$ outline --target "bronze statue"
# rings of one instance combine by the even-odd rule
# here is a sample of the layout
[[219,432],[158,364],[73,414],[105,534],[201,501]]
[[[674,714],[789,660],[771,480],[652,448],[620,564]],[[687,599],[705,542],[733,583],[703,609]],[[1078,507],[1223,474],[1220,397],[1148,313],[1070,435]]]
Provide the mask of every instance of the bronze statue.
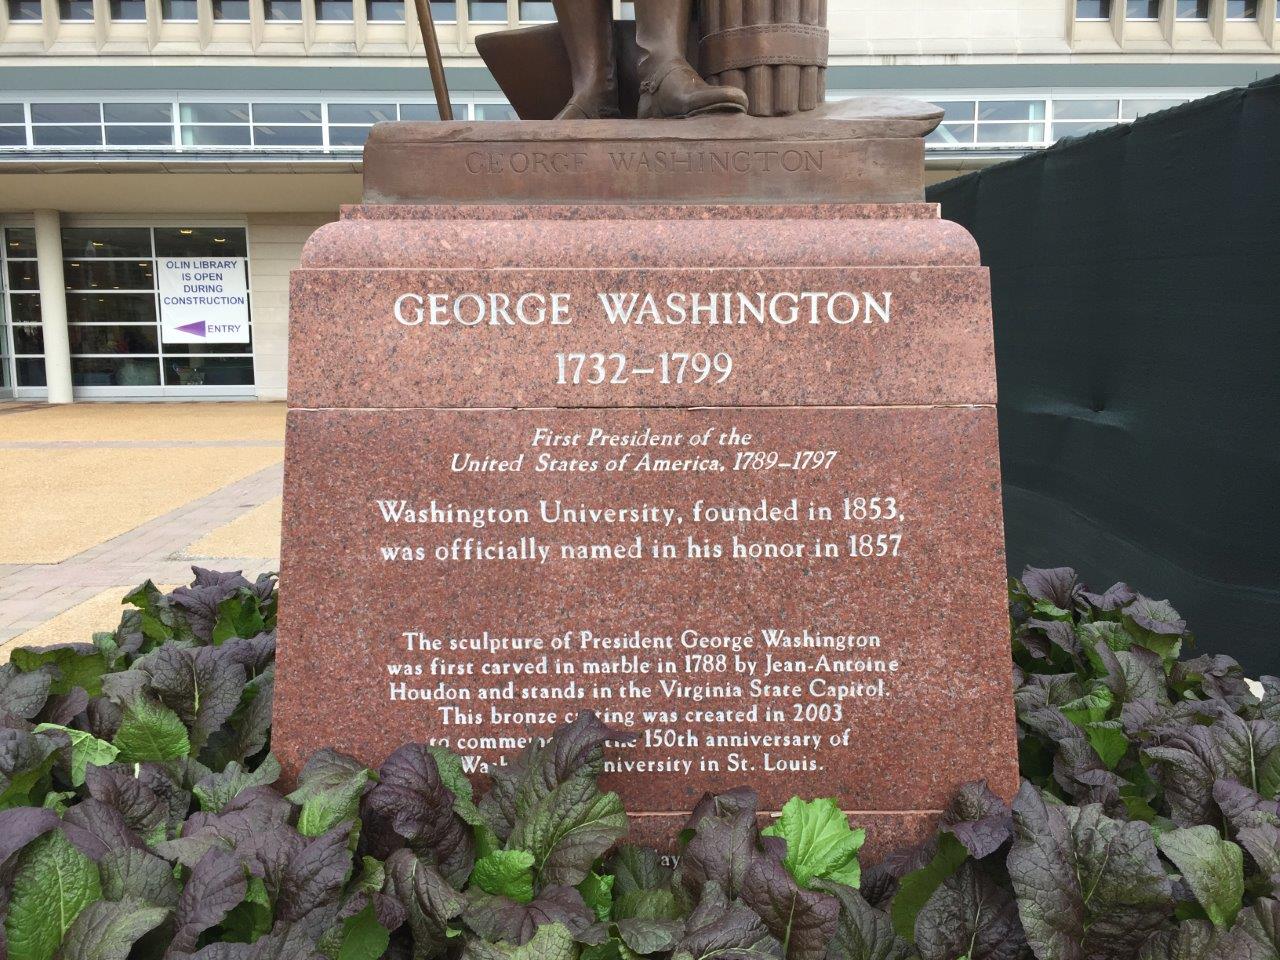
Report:
[[[635,37],[638,55],[636,65],[640,93],[636,115],[640,118],[681,118],[717,113],[741,113],[747,110],[748,98],[744,91],[730,86],[709,85],[686,59],[692,16],[692,0],[636,0]],[[614,30],[610,0],[553,0],[559,27],[569,60],[574,93],[555,119],[603,119],[620,117]]]
[[827,0],[635,0],[636,21],[612,21],[609,0],[553,0],[558,22],[478,34],[477,49],[521,120],[666,119],[747,113],[755,117],[850,121],[897,120],[916,125],[924,137],[939,124],[943,112],[934,106],[906,98],[876,96],[826,101],[826,73],[828,58]]

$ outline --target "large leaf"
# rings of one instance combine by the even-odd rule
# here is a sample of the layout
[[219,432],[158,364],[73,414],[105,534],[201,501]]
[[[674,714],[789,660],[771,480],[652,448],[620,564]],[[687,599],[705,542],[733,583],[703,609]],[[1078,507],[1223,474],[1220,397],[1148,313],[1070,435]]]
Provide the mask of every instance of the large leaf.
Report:
[[1176,930],[1165,931],[1149,939],[1139,952],[1137,960],[1235,960],[1230,954],[1217,953],[1216,948],[1217,939],[1213,926],[1202,920],[1189,920],[1180,924]]
[[685,936],[673,947],[672,960],[777,960],[782,954],[781,945],[770,933],[758,915],[741,901],[729,901],[713,882],[704,886],[702,899],[687,920]]
[[489,894],[505,897],[520,903],[527,903],[533,899],[533,872],[534,856],[523,850],[496,850],[478,860],[470,878],[470,884]]
[[573,779],[594,779],[602,769],[604,744],[608,742],[629,742],[635,735],[609,729],[590,711],[581,711],[569,726],[561,728],[545,743],[532,742],[514,763],[498,767],[491,771],[491,788],[479,805],[480,812],[496,835],[504,841],[510,837],[518,818],[527,818],[530,811],[559,786]]
[[1018,907],[1011,890],[997,882],[972,861],[967,861],[936,890],[917,918],[915,941],[924,960],[950,960],[962,956],[972,960],[1024,960],[1030,951],[1018,916]]
[[[454,811],[460,799],[444,779],[431,749],[422,744],[408,744],[394,751],[379,769],[378,783],[369,791],[365,809],[375,853],[386,857],[400,843],[406,843],[415,854],[435,864],[446,879],[459,886],[464,883],[474,863],[475,849],[472,829]],[[399,839],[394,845],[388,838]]]
[[1179,826],[1193,826],[1213,822],[1217,812],[1213,791],[1218,780],[1233,780],[1266,797],[1273,798],[1280,792],[1280,727],[1270,720],[1246,721],[1228,711],[1219,710],[1213,725],[1189,725],[1163,731],[1154,745],[1144,749],[1152,777],[1164,787],[1172,818]]
[[[71,806],[64,816],[64,825],[74,825],[98,840],[105,850],[117,850],[129,847],[144,848],[144,841],[135,834],[118,810],[95,799],[91,798]],[[102,858],[94,856],[95,861]]]
[[558,923],[578,937],[595,923],[597,918],[576,889],[563,886],[549,886],[537,898],[528,903],[519,903],[508,898],[475,892],[469,894],[463,919],[467,925],[480,936],[492,942],[507,942],[519,945],[528,942],[539,928],[547,924]]
[[829,894],[800,887],[781,863],[765,855],[753,861],[746,874],[741,895],[743,901],[762,919],[772,935],[782,943],[784,960],[821,960],[835,934],[840,909],[839,902]]
[[465,822],[474,827],[485,826],[486,822],[475,803],[472,785],[464,769],[461,758],[446,748],[437,746],[428,746],[427,750],[435,761],[438,773],[440,779],[454,795],[454,810]]
[[227,764],[222,771],[208,775],[194,785],[193,792],[204,810],[216,812],[220,811],[238,795],[249,788],[274,784],[280,776],[281,769],[275,757],[269,753],[255,769],[247,770],[239,762],[233,761]]
[[1216,828],[1207,825],[1165,832],[1158,839],[1159,849],[1176,865],[1215,927],[1230,928],[1243,905],[1244,887],[1243,852],[1238,845],[1221,837]]
[[67,932],[58,960],[127,960],[133,945],[143,936],[160,925],[168,917],[169,909],[133,900],[110,901],[102,900],[88,904],[78,915]]
[[0,810],[0,873],[4,870],[7,861],[34,840],[56,828],[59,822],[57,814],[51,810],[34,807],[14,807],[6,810]]
[[956,837],[973,858],[981,859],[993,853],[1012,839],[1012,813],[1007,804],[990,790],[987,781],[964,783],[941,818],[941,828]]
[[0,714],[6,713],[28,720],[33,719],[43,708],[49,695],[53,679],[52,672],[44,669],[27,672],[19,671],[14,663],[5,663],[0,666]]
[[55,753],[70,742],[65,736],[57,733],[36,734],[21,730],[0,727],[0,810],[39,804],[56,758]]
[[861,878],[857,856],[865,840],[865,830],[852,830],[846,817],[834,800],[827,798],[806,802],[795,796],[784,805],[780,818],[763,831],[763,835],[782,838],[787,844],[784,865],[801,887],[813,888],[815,880],[831,880],[857,889]]
[[87,768],[85,782],[91,797],[117,810],[130,828],[150,844],[165,840],[167,833],[168,806],[165,801],[139,779],[120,767],[95,766]]
[[668,886],[672,873],[655,850],[630,844],[620,846],[613,856],[610,865],[614,880],[613,895],[618,898],[636,893],[661,890]]
[[508,842],[508,848],[528,850],[534,857],[534,873],[539,883],[573,886],[585,879],[595,861],[628,831],[628,821],[617,793],[601,793],[592,774],[579,773],[539,797],[515,825]]
[[35,726],[34,733],[58,732],[66,735],[70,741],[70,769],[72,785],[77,787],[84,784],[87,766],[104,766],[114,761],[119,753],[118,748],[95,737],[91,734],[81,730],[50,723],[43,723]]
[[247,888],[245,872],[239,861],[228,853],[212,848],[200,860],[191,872],[176,905],[174,930],[170,950],[177,953],[189,953],[195,950],[199,936],[206,930],[222,922],[229,912],[244,899]]
[[98,867],[68,841],[61,831],[52,831],[35,840],[26,847],[16,861],[8,914],[4,921],[9,960],[50,960],[77,916],[87,905],[99,899],[101,894]]
[[1084,591],[1074,570],[1068,567],[1052,568],[1037,568],[1028,566],[1022,572],[1021,581],[1030,597],[1063,612],[1070,612],[1083,597]]
[[1140,643],[1166,659],[1173,659],[1179,655],[1187,629],[1186,623],[1167,601],[1157,601],[1139,595],[1136,600],[1123,609],[1123,620],[1130,633],[1137,637]]
[[748,867],[760,853],[755,795],[707,796],[698,804],[689,820],[691,833],[677,869],[678,882],[694,899],[701,899],[706,884],[714,884],[729,897],[736,897],[741,891]]
[[12,651],[10,661],[18,670],[29,673],[43,668],[51,668],[53,680],[49,688],[49,694],[66,694],[76,687],[82,688],[91,696],[99,695],[102,687],[102,676],[106,669],[106,664],[103,654],[93,644],[79,643],[66,643],[37,648],[19,648]]
[[132,847],[107,852],[99,864],[103,897],[110,901],[134,901],[171,908],[176,906],[181,890],[172,868],[167,862],[147,851]]
[[1077,808],[1051,806],[1035,788],[1025,782],[1014,804],[1015,840],[1008,857],[1008,868],[1018,900],[1020,916],[1030,945],[1040,960],[1118,960],[1132,956],[1144,941],[1163,926],[1173,906],[1172,886],[1161,864],[1149,825],[1139,822],[1124,823],[1107,818],[1098,804]]
[[504,943],[493,944],[477,939],[472,939],[467,942],[462,955],[463,960],[577,960],[578,949],[571,933],[560,924],[549,924],[540,928],[535,936],[526,944],[519,946]]
[[244,667],[215,647],[184,648],[166,644],[149,657],[144,668],[149,676],[151,689],[163,704],[175,712],[190,731],[190,745],[197,753],[212,733],[219,729],[237,708],[247,677]]
[[384,891],[398,900],[406,912],[413,941],[413,960],[430,960],[443,954],[447,945],[449,922],[462,914],[465,904],[462,896],[445,881],[432,865],[419,858],[407,849],[401,849],[386,861]]
[[954,874],[967,857],[969,852],[954,834],[943,833],[939,837],[932,856],[920,867],[903,875],[890,909],[893,925],[899,936],[909,941],[914,941],[916,926],[919,914],[941,884]]
[[1261,899],[1250,908],[1241,913],[1234,927],[1228,932],[1221,935],[1211,956],[1212,960],[1280,960],[1280,901],[1272,899]]
[[286,865],[277,904],[277,919],[296,924],[308,919],[311,914],[323,918],[324,912],[338,905],[344,885],[352,873],[352,855],[349,843],[350,824],[344,822],[292,853]]
[[370,900],[359,911],[343,920],[334,937],[334,949],[332,953],[334,960],[379,960],[387,949],[390,931],[379,922],[374,902]]
[[826,889],[840,902],[840,914],[835,933],[827,955],[830,960],[914,960],[918,955],[909,942],[898,936],[888,915],[871,907],[858,892],[842,884],[830,884]]
[[187,729],[177,714],[171,709],[155,702],[143,694],[127,702],[113,744],[119,751],[121,760],[134,763],[148,761],[162,762],[185,756],[190,752],[191,746]]

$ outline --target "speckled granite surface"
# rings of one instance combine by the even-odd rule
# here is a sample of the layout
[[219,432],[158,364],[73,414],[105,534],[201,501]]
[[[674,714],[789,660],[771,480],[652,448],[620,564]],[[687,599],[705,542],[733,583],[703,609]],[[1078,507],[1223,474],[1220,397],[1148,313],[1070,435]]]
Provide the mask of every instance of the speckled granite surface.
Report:
[[[571,218],[477,208],[390,218],[362,206],[316,234],[293,276],[282,599],[274,749],[290,773],[312,749],[329,744],[374,764],[404,740],[442,738],[487,761],[506,751],[473,735],[540,736],[575,710],[592,708],[618,723],[703,737],[611,751],[606,783],[623,794],[640,837],[670,837],[701,792],[750,783],[774,811],[792,794],[835,795],[870,831],[869,860],[924,832],[960,782],[985,776],[1004,795],[1016,789],[988,279],[969,236],[919,204],[897,217],[821,206],[713,213],[663,206],[661,219],[632,219],[579,206]],[[891,306],[891,322],[817,311],[794,323],[610,324],[600,294],[756,292],[848,292]],[[406,325],[394,312],[401,296],[519,295],[566,294],[567,324]],[[667,635],[754,635],[754,646],[728,651],[722,672],[680,647],[449,652],[447,638]],[[556,449],[538,436],[590,436],[593,430],[627,436],[752,437],[747,444],[648,452],[703,462],[680,472],[607,467],[625,450]],[[653,374],[663,358],[685,353],[731,354],[732,375],[681,386]],[[501,508],[508,519],[390,522],[379,502]],[[864,648],[767,650],[761,639],[767,629],[877,638]],[[563,382],[562,354],[624,356],[628,376],[602,383]],[[548,521],[540,510],[546,502],[578,507],[644,506],[651,513],[577,525]],[[900,513],[889,522],[839,516],[846,497],[893,497]],[[789,505],[796,513],[716,522],[694,519],[705,506]],[[855,556],[865,534],[900,534],[898,556]],[[559,551],[589,542],[618,547],[608,559],[576,559]],[[735,463],[740,451],[776,453],[782,465],[759,470]],[[750,543],[799,544],[793,555],[752,557]],[[794,469],[805,451],[835,451],[826,469]],[[442,650],[408,649],[407,630],[443,640]],[[841,556],[805,554],[805,546],[828,540],[850,546]],[[478,700],[480,690],[511,682],[511,699]],[[815,680],[849,684],[847,696],[808,686]],[[390,675],[390,664],[419,664],[426,673]],[[488,548],[507,549],[506,560],[476,559]],[[492,710],[520,712],[519,718],[494,724]],[[468,697],[439,700],[440,683]],[[557,466],[597,458],[596,470]],[[809,512],[818,504],[835,509],[835,519]]]

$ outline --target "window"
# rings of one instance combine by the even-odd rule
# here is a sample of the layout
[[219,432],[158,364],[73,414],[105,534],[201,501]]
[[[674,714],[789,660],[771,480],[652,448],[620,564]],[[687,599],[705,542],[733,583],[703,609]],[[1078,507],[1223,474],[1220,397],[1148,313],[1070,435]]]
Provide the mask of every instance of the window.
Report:
[[434,19],[436,23],[453,23],[457,21],[457,4],[452,0],[430,0],[430,8]]
[[132,103],[104,103],[103,110],[105,141],[108,146],[140,146],[171,147],[173,143],[172,112],[170,103],[150,102]]
[[0,148],[6,147],[27,146],[25,123],[25,111],[22,103],[0,103]]
[[1069,136],[1082,136],[1118,124],[1120,115],[1120,102],[1116,99],[1084,99],[1080,100],[1054,100],[1053,105],[1053,140]]
[[508,19],[507,6],[505,0],[470,0],[468,8],[471,22],[484,23],[491,23],[495,22],[506,23]]
[[554,21],[556,17],[553,5],[549,0],[519,0],[519,19],[523,22],[547,22]]
[[1205,21],[1209,20],[1210,0],[1177,0],[1176,15],[1179,20],[1194,20]]
[[328,110],[329,128],[329,143],[334,148],[359,148],[363,146],[374,123],[397,119],[397,109],[395,103],[364,104],[354,103],[329,104]]
[[1258,0],[1227,0],[1226,7],[1226,15],[1228,20],[1258,20]]
[[1042,143],[1045,139],[1045,102],[1041,100],[1012,100],[1008,101],[980,101],[977,105],[976,115],[977,119],[976,139],[979,144],[1008,143]]
[[314,0],[317,20],[326,21],[351,22],[353,18],[353,0]]
[[[440,120],[440,114],[436,104],[419,104],[400,104],[400,119],[404,121],[435,121]],[[454,119],[468,119],[468,109],[466,103],[451,103]]]
[[145,0],[110,0],[111,19],[115,21],[128,22],[146,21]]
[[1111,15],[1111,0],[1076,0],[1076,19],[1081,20],[1108,20]]
[[1160,14],[1161,0],[1127,0],[1126,9],[1126,18],[1130,20],[1159,20]]
[[97,103],[31,103],[32,141],[34,146],[62,146],[89,147],[102,145],[101,106]]
[[942,123],[927,139],[927,143],[954,145],[974,144],[975,138],[975,119],[976,103],[972,101],[958,101],[954,102],[942,101],[934,104],[944,110],[944,118]]
[[270,148],[319,147],[323,145],[323,123],[320,103],[271,102],[250,104],[239,102],[191,102],[180,104],[181,141],[184,145],[202,147],[247,147],[254,146]]
[[1124,99],[1121,115],[1123,120],[1131,121],[1147,114],[1156,112],[1177,106],[1188,101],[1182,99],[1147,98],[1149,99]]
[[171,22],[196,22],[198,13],[197,6],[197,0],[161,0],[161,12],[163,20]]
[[41,0],[8,0],[8,9],[9,19],[14,22],[40,22],[43,16]]
[[301,0],[264,0],[264,19],[269,22],[301,22],[302,17]]
[[252,146],[249,105],[246,103],[210,102],[206,103],[181,103],[179,109],[181,143],[188,146]]
[[73,383],[79,387],[136,387],[226,385],[252,385],[252,343],[166,343],[162,327],[157,275],[166,258],[195,257],[244,258],[248,255],[244,229],[215,227],[111,227],[64,227],[62,239]]
[[21,387],[44,387],[45,381],[42,334],[34,230],[30,228],[9,228],[4,231],[4,249],[0,261],[4,265],[3,287],[6,294],[9,331],[12,341],[13,377],[6,371],[5,382]]
[[253,145],[263,147],[278,147],[293,146],[316,147],[323,145],[323,132],[321,108],[320,103],[256,103],[252,105],[253,129]]
[[[384,22],[403,23],[405,14],[403,0],[366,0],[366,19],[370,22]],[[450,19],[456,18],[456,13],[451,11]],[[436,13],[437,20],[442,18]]]
[[212,0],[213,8],[213,17],[214,21],[245,22],[250,20],[249,0]]
[[494,121],[514,120],[519,119],[513,107],[505,103],[475,104],[475,115],[474,119]]
[[92,21],[94,17],[92,0],[59,0],[59,16],[62,21]]

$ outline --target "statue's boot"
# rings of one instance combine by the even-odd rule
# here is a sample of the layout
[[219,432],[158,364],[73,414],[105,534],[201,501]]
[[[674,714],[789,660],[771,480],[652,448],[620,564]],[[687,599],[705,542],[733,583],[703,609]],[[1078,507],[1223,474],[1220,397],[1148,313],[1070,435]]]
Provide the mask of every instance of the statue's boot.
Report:
[[607,119],[621,117],[619,109],[611,7],[607,0],[552,0],[569,59],[573,84],[573,95],[555,119]]
[[641,54],[638,66],[641,93],[637,113],[640,118],[681,118],[717,113],[743,113],[749,103],[745,92],[733,87],[711,85],[701,78],[684,57],[692,12],[692,0],[636,0],[636,38]]

